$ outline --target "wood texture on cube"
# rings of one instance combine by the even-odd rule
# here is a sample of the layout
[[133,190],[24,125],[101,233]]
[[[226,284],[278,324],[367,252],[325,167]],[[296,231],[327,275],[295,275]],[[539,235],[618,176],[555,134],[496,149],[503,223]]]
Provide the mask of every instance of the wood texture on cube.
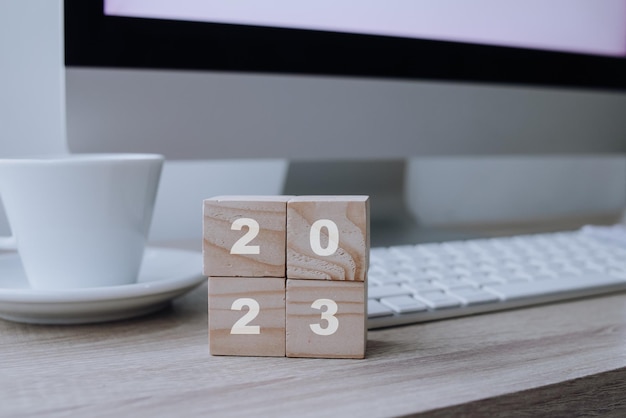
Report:
[[[260,356],[285,356],[285,278],[253,278],[209,277],[209,350],[212,355]],[[232,310],[233,302],[242,298],[250,298],[258,302],[260,309],[258,315],[247,323],[248,326],[259,326],[259,334],[232,334],[233,326],[244,316],[249,312],[249,307],[244,307],[240,310]]]
[[[369,198],[365,196],[303,196],[291,198],[287,206],[287,277],[293,279],[364,281],[369,262]],[[339,243],[337,251],[331,255],[319,255],[315,253],[311,245],[311,226],[320,219],[329,219],[337,225],[339,232]],[[319,237],[321,248],[328,248],[328,228],[322,228]]]
[[[286,356],[292,357],[345,358],[365,358],[367,334],[366,323],[366,284],[362,282],[343,282],[287,279],[286,330]],[[322,312],[328,312],[328,306],[323,306],[319,309],[312,308],[312,304],[319,299],[329,299],[337,303],[337,312],[333,315],[338,322],[336,331],[331,335],[320,335],[313,331],[311,326],[316,324],[324,330],[331,325],[328,319],[322,319]]]
[[[286,209],[287,196],[223,196],[205,200],[203,210],[203,240],[204,274],[208,276],[233,277],[285,277]],[[241,218],[250,218],[259,223],[259,233],[246,245],[253,246],[259,246],[259,254],[231,254],[232,246],[241,239],[249,230],[246,225],[240,230],[231,229],[234,221]]]

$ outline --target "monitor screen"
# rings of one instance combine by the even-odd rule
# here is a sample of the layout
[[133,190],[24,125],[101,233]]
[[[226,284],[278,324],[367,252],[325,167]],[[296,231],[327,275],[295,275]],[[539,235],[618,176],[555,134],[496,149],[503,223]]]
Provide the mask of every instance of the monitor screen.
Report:
[[616,56],[626,56],[626,2],[622,0],[553,0],[548,2],[541,0],[511,1],[501,0],[475,0],[470,2],[443,0],[433,1],[397,0],[392,2],[345,0],[327,0],[305,1],[274,0],[262,2],[247,0],[237,2],[186,0],[159,2],[151,0],[105,0],[104,7],[106,15],[235,24],[350,33],[506,46]]
[[157,151],[171,158],[275,158],[308,159],[351,158],[400,158],[419,155],[466,155],[625,152],[622,112],[626,89],[626,0],[556,0],[550,1],[458,0],[377,2],[344,0],[239,2],[184,0],[171,1],[65,0],[65,52],[67,71],[69,148],[78,151]]

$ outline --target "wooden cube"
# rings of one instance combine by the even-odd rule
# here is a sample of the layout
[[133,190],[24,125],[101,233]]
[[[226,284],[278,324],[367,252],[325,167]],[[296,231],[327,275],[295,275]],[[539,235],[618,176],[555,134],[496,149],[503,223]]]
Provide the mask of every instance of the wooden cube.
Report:
[[334,280],[341,281],[364,281],[369,263],[369,198],[365,196],[301,196],[290,199],[287,205],[287,278],[294,279]]
[[204,227],[203,242],[204,274],[208,276],[231,277],[285,277],[286,209],[287,196],[218,196],[204,201],[203,213]]
[[365,358],[367,333],[366,326],[366,282],[301,280],[287,279],[286,329],[286,356],[292,357],[347,358]]
[[209,277],[209,347],[211,355],[268,356],[285,356],[285,278],[253,278]]

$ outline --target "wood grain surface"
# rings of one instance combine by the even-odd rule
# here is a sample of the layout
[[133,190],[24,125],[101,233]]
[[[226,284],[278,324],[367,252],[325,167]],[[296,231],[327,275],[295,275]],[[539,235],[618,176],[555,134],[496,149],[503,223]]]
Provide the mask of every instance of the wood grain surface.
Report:
[[[600,391],[607,396],[624,396],[623,387],[610,382],[600,387],[603,375],[626,368],[626,294],[619,295],[369,332],[366,360],[308,359],[261,357],[225,357],[209,355],[207,340],[207,289],[206,284],[175,302],[169,310],[137,319],[94,325],[68,326],[37,326],[0,321],[0,417],[65,417],[88,416],[92,417],[225,416],[353,416],[374,417],[393,416],[435,410],[456,412],[458,406],[481,400],[484,409],[493,403],[498,413],[522,411],[527,401],[525,390],[547,388],[563,392],[555,411],[561,416],[572,416],[579,403],[578,392],[566,390],[574,379],[595,376],[582,391]],[[501,396],[510,396],[503,405]]]
[[[288,201],[287,214],[287,278],[296,279],[364,281],[369,262],[369,198],[365,196],[297,196]],[[311,230],[314,223],[321,219],[333,221],[338,229],[338,248],[332,255],[321,255],[315,252],[311,245]],[[329,232],[327,228],[322,228],[319,234],[321,248],[327,248],[329,244]]]
[[[286,211],[286,203],[290,196],[219,196],[204,200],[203,209],[203,238],[204,274],[208,276],[273,277],[285,277]],[[252,219],[258,223],[259,230],[257,235],[253,235],[252,240],[246,243],[249,246],[258,246],[258,254],[239,254],[233,253],[233,246],[248,233],[250,227],[242,225],[233,230],[234,222],[243,219]]]
[[[323,280],[301,280],[287,279],[286,332],[286,353],[288,357],[350,358],[361,359],[365,356],[367,332],[366,327],[366,291],[364,282],[329,281]],[[317,326],[320,331],[335,331],[329,335],[314,332],[310,326]],[[311,305],[315,301],[329,301],[331,305],[322,303],[318,310]],[[331,317],[325,319],[324,313],[332,313]]]
[[[266,356],[285,356],[285,278],[280,278],[209,277],[209,343],[210,353],[214,355]],[[244,328],[258,327],[258,334],[239,333],[232,328],[242,321]],[[255,314],[249,302],[256,303],[259,309]],[[233,303],[238,300],[243,303],[233,310]]]

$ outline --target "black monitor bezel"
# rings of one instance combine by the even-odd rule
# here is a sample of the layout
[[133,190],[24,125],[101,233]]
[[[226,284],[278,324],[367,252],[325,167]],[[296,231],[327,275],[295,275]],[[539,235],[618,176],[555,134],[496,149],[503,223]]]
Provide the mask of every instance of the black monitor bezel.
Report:
[[450,42],[305,30],[211,23],[108,16],[104,14],[103,0],[64,0],[65,41],[65,65],[72,67],[163,69],[346,76],[455,81],[486,83],[626,90],[626,62],[624,58]]

